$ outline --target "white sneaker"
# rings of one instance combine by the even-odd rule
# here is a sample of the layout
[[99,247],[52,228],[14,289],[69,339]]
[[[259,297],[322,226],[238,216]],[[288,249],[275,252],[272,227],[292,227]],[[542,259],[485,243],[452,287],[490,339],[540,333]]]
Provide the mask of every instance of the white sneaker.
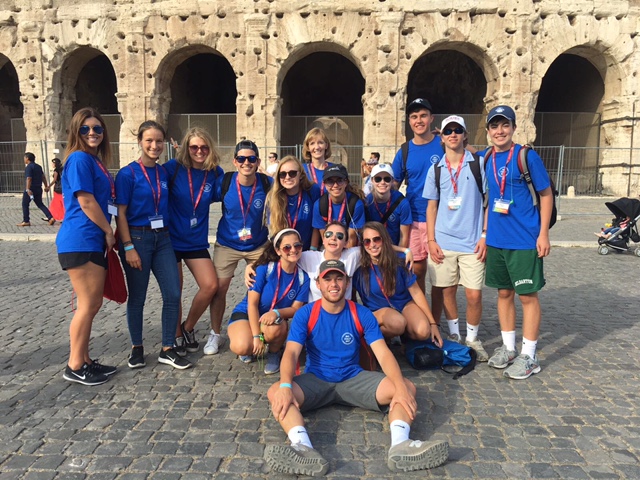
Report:
[[220,334],[216,334],[213,330],[211,330],[206,344],[202,352],[206,355],[213,355],[219,353],[219,348],[221,344],[221,338]]

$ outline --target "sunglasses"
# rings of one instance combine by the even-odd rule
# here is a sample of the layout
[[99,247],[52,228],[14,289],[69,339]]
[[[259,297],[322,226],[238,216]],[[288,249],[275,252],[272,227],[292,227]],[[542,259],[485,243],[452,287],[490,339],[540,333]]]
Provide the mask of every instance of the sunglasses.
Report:
[[324,232],[324,237],[328,239],[335,235],[338,240],[344,240],[345,236],[346,235],[342,232],[340,232],[328,231],[328,230]]
[[293,250],[297,252],[297,251],[301,251],[303,247],[302,243],[297,242],[292,245],[285,245],[279,248],[286,254],[288,254]]
[[442,133],[444,134],[442,135],[448,136],[455,132],[456,134],[460,135],[464,133],[465,132],[464,128],[460,127],[457,127],[453,129],[451,128],[445,128]]
[[258,157],[254,155],[250,156],[236,156],[235,158],[237,162],[241,164],[246,163],[244,162],[248,160],[252,165],[258,161]]
[[329,187],[336,185],[340,186],[346,184],[346,179],[330,178],[326,180],[323,180],[324,184],[328,186]]
[[189,145],[189,151],[194,154],[197,154],[199,150],[200,151],[204,154],[208,154],[210,150],[210,147],[206,145],[200,145],[202,146],[194,145]]
[[296,178],[299,172],[296,170],[292,170],[290,171],[281,171],[278,173],[278,177],[281,179],[285,179],[287,176],[288,174],[289,178]]
[[84,125],[79,128],[79,133],[82,135],[88,135],[92,129],[95,134],[100,135],[104,133],[104,129],[102,126],[98,125],[92,127],[85,125]]
[[376,237],[362,239],[364,240],[363,241],[364,246],[369,246],[371,243],[378,244],[382,242],[382,240],[381,236],[374,236]]
[[375,183],[377,183],[384,182],[388,184],[391,183],[391,177],[389,176],[382,177],[378,176],[375,176],[373,179]]

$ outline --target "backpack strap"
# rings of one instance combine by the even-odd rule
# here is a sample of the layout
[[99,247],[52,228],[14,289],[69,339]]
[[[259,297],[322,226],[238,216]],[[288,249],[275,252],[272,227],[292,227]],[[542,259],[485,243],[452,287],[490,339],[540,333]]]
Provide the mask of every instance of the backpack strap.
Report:
[[357,308],[356,303],[350,300],[345,300],[349,306],[351,313],[356,329],[359,333],[361,346],[361,361],[362,359],[362,350],[366,351],[367,355],[367,366],[369,371],[376,371],[376,364],[375,357],[371,349],[367,344],[364,335],[364,330],[360,321],[359,317],[357,313]]
[[407,173],[407,165],[408,153],[409,147],[408,142],[404,142],[401,146],[402,168],[402,176],[404,180],[406,185],[408,186],[409,181]]
[[390,206],[383,216],[380,221],[381,224],[385,225],[391,215],[405,197],[401,194],[396,198],[396,200]]
[[441,194],[441,181],[440,183],[441,175],[441,168],[437,165],[439,164],[436,164],[431,167],[434,169],[434,173],[436,188],[437,188],[438,198],[440,198]]
[[351,228],[351,224],[354,222],[352,216],[355,211],[356,205],[359,198],[356,194],[352,194],[348,199],[347,206],[346,218],[346,222],[347,228]]
[[229,189],[231,182],[232,179],[235,172],[226,172],[223,177],[223,179],[221,187],[221,202],[222,212],[226,211],[225,210],[224,199]]
[[318,320],[321,307],[321,300],[318,300],[313,303],[313,305],[308,321],[308,325],[307,334],[309,336],[315,327]]
[[[471,153],[475,161],[473,162],[468,162],[469,167],[474,178],[478,189],[483,198],[483,204],[486,208],[486,197],[483,191],[483,184],[481,170],[481,157],[476,153]],[[440,180],[441,176],[441,168],[436,164],[432,167],[434,170],[435,182],[438,194],[439,198],[441,194],[441,184]]]
[[174,184],[177,177],[179,171],[181,167],[181,165],[180,163],[176,163],[176,168],[169,182],[169,189],[171,190]]
[[518,167],[521,173],[522,178],[526,181],[529,190],[531,194],[534,207],[538,206],[538,196],[532,181],[528,166],[528,153],[532,148],[528,145],[523,145],[520,149],[518,156]]
[[[350,228],[352,221],[352,214],[355,210],[356,205],[359,198],[356,194],[351,194],[348,200],[347,206],[347,210],[345,218],[347,228]],[[329,198],[327,192],[320,197],[319,210],[320,215],[326,225],[332,220],[328,218],[328,214]]]
[[323,193],[325,194],[322,194],[319,200],[319,212],[321,216],[326,225],[328,222],[328,193]]

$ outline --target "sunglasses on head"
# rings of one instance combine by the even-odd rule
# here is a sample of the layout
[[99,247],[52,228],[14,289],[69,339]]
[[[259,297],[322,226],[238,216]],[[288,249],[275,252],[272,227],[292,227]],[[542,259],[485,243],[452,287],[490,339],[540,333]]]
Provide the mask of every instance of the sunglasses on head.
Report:
[[102,126],[98,125],[92,127],[87,125],[84,125],[79,128],[79,133],[82,135],[87,135],[92,129],[95,134],[100,135],[104,133],[104,129]]
[[465,129],[461,127],[458,127],[454,128],[445,128],[442,133],[444,134],[442,135],[448,136],[455,132],[456,134],[460,135],[464,133]]
[[364,246],[369,246],[371,243],[378,244],[382,242],[382,237],[380,236],[374,236],[376,237],[362,239],[364,240],[363,241]]
[[250,155],[252,156],[236,156],[235,158],[237,162],[241,164],[248,160],[250,162],[249,163],[253,164],[257,162],[258,161],[258,157],[254,155]]
[[285,245],[279,248],[285,253],[288,254],[293,250],[296,251],[301,251],[303,247],[302,243],[297,242],[292,245]]
[[373,179],[375,183],[379,183],[382,181],[386,183],[391,183],[391,177],[389,176],[385,176],[383,177],[379,176],[375,176]]
[[330,231],[326,230],[324,233],[324,237],[328,239],[335,235],[338,240],[344,240],[345,236],[346,235],[342,232],[338,232]]
[[335,185],[344,185],[346,182],[346,180],[341,178],[337,178],[333,177],[323,181],[325,185],[331,187]]
[[296,178],[299,172],[296,170],[292,170],[290,171],[281,171],[278,173],[278,177],[281,179],[285,179],[287,176],[288,174],[289,178]]
[[205,145],[200,145],[202,146],[196,145],[189,145],[189,151],[195,155],[198,151],[202,151],[203,154],[208,154],[210,150],[209,146]]

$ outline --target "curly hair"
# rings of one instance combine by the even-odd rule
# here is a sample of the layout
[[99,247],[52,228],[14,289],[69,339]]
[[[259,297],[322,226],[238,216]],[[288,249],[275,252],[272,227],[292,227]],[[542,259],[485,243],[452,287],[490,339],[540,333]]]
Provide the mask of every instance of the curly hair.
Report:
[[[393,245],[387,229],[380,222],[366,222],[362,229],[362,236],[367,229],[373,230],[382,238],[381,249],[377,264],[379,270],[382,274],[382,283],[386,297],[391,297],[395,294],[396,286],[396,277],[398,268],[406,268],[401,260],[393,249]],[[359,290],[364,292],[367,296],[370,292],[370,275],[373,268],[373,262],[370,255],[365,249],[363,240],[360,247],[361,251],[360,271],[361,270]]]

